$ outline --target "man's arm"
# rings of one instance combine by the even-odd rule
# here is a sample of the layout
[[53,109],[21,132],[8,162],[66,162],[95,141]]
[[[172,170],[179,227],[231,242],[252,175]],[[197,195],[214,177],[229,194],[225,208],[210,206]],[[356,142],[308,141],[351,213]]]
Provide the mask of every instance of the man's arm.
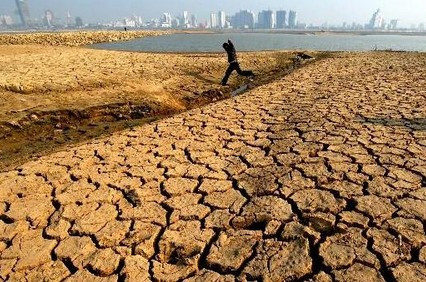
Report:
[[231,40],[228,39],[228,43],[232,49],[233,47],[234,49],[234,46]]

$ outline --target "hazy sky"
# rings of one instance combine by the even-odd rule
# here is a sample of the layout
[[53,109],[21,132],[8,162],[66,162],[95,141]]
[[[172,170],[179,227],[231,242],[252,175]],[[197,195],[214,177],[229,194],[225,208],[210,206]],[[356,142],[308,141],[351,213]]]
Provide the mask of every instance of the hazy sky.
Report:
[[[57,17],[64,18],[66,11],[70,11],[72,17],[81,16],[85,22],[105,22],[126,17],[133,14],[140,15],[144,20],[159,17],[162,12],[169,12],[173,15],[180,14],[184,9],[197,15],[199,19],[206,19],[211,11],[223,10],[230,14],[242,9],[249,9],[257,12],[263,9],[296,9],[300,21],[307,23],[321,24],[325,22],[332,24],[340,24],[345,21],[349,23],[353,22],[364,23],[368,22],[373,12],[379,7],[387,20],[397,18],[401,20],[401,25],[407,26],[426,21],[426,0],[279,0],[178,0],[49,0],[28,0],[32,16],[40,18],[45,9],[51,9]],[[0,14],[12,14],[15,9],[15,0],[0,0]]]

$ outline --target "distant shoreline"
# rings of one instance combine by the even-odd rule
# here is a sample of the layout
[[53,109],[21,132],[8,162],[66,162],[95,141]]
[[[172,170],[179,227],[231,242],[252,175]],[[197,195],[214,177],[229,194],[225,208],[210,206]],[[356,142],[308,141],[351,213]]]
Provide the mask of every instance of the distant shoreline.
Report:
[[[426,31],[422,32],[415,32],[393,31],[340,31],[330,31],[308,30],[284,30],[286,29],[278,30],[271,30],[255,29],[251,30],[239,29],[234,29],[230,30],[222,30],[206,31],[205,34],[210,34],[217,33],[215,34],[238,33],[264,33],[279,34],[302,35],[318,35],[316,36],[325,35],[352,35],[356,36],[377,35],[391,35],[414,36],[426,36]],[[196,30],[192,31],[186,31],[182,33],[194,34],[198,34],[203,33],[202,30]]]
[[[263,34],[267,33],[274,34],[304,35],[313,35],[317,36],[326,35],[352,35],[356,36],[379,35],[417,36],[426,36],[426,31],[356,31],[334,30],[299,30],[277,29],[213,29],[215,30],[208,29],[168,29],[129,29],[129,31],[167,31],[172,33],[191,34],[216,34],[239,33],[254,33]],[[21,34],[44,33],[64,33],[83,32],[106,31],[123,31],[120,29],[80,29],[78,30],[27,30],[19,31],[9,30],[11,31],[4,30],[0,30],[0,34]]]

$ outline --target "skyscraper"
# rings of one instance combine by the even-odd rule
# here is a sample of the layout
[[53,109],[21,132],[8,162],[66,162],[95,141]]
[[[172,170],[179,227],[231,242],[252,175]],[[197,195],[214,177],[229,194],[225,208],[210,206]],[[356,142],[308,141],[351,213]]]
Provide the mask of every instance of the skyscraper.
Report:
[[188,11],[184,11],[183,14],[183,19],[182,17],[183,23],[182,23],[186,28],[189,23],[189,16]]
[[288,24],[289,28],[296,28],[297,22],[297,12],[290,10],[289,13]]
[[218,24],[217,23],[217,17],[216,13],[212,12],[210,15],[210,28],[217,28]]
[[71,24],[72,19],[71,21],[71,15],[69,11],[67,11],[66,16],[66,25],[68,26],[72,25]]
[[280,10],[276,12],[276,28],[278,29],[282,29],[287,27],[287,12],[284,10]]
[[226,15],[224,11],[219,11],[218,15],[219,17],[218,21],[219,27],[220,28],[222,29],[226,27]]
[[258,28],[265,29],[270,29],[274,28],[275,24],[275,16],[272,10],[265,10],[261,12],[260,12],[258,16]]
[[15,0],[20,18],[23,25],[26,26],[30,25],[31,20],[30,15],[30,13],[27,0]]
[[234,15],[231,19],[231,26],[234,28],[241,28],[248,29],[246,28],[253,29],[255,25],[255,14],[249,10],[242,10]]
[[161,18],[161,27],[165,28],[169,28],[172,27],[172,18],[170,14],[171,13],[163,13],[162,17]]
[[55,17],[54,18],[54,14],[51,10],[47,10],[46,9],[45,14],[43,18],[43,24],[46,26],[51,27],[53,25],[53,21]]
[[383,14],[381,13],[380,9],[377,9],[377,10],[373,15],[371,19],[369,24],[369,28],[374,29],[379,29],[383,28],[384,20]]
[[198,26],[198,23],[195,15],[193,13],[191,16],[191,25],[194,29],[195,28]]

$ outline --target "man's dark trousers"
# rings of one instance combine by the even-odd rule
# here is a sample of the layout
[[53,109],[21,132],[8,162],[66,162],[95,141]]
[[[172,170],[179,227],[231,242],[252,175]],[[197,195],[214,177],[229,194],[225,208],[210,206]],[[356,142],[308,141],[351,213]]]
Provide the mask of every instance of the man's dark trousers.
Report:
[[222,85],[226,85],[230,76],[234,70],[236,70],[238,74],[244,76],[248,77],[250,76],[254,76],[254,73],[251,71],[245,71],[241,70],[241,69],[238,62],[231,62],[229,66],[222,81]]

